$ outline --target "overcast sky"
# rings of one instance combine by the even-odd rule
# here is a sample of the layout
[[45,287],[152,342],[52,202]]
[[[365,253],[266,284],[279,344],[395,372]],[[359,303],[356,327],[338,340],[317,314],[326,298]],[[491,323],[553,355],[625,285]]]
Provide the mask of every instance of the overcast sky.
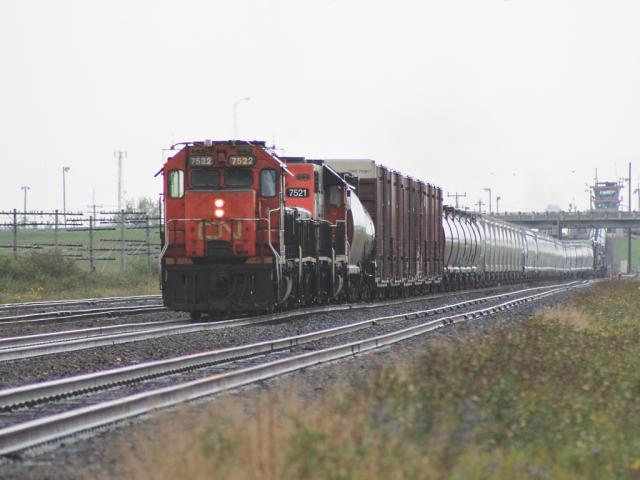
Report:
[[592,182],[596,167],[602,180],[626,176],[628,161],[634,162],[634,190],[640,164],[640,5],[637,0],[423,0],[419,1],[325,0],[141,1],[1,0],[0,7],[0,144],[3,183],[0,192],[0,210],[23,207],[21,185],[29,185],[28,209],[62,209],[62,167],[67,165],[67,210],[85,209],[95,199],[105,209],[117,205],[117,164],[112,151],[125,149],[125,187],[127,197],[157,196],[162,184],[153,176],[161,166],[163,149],[178,141],[229,138],[233,130],[232,102],[248,95],[251,99],[238,105],[239,137],[274,142],[285,154],[321,158],[368,158],[442,187],[448,192],[467,192],[466,206],[488,198],[486,186],[502,197],[501,210],[539,210],[550,204],[587,206],[586,182]]

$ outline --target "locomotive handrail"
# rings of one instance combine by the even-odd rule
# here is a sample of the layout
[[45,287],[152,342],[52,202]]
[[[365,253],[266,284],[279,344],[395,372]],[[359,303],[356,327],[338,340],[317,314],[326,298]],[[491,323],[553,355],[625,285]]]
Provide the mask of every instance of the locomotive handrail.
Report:
[[265,219],[259,219],[267,222],[267,230],[268,228],[267,240],[268,244],[279,264],[280,260],[280,256],[273,245],[271,241],[271,228],[270,219],[269,218]]
[[[280,208],[275,209],[271,209],[267,208],[268,243],[275,256],[276,260],[276,273],[277,279],[278,301],[280,302],[281,295],[280,294],[282,279],[282,265],[283,261],[282,258],[284,255],[277,253],[271,242],[271,223],[270,219],[272,213],[280,211]],[[284,246],[281,241],[280,248],[282,252]]]
[[[282,263],[282,259],[285,256],[277,253],[271,242],[271,235],[272,231],[271,226],[271,214],[275,212],[280,212],[280,207],[275,209],[267,209],[267,214],[268,236],[268,243],[278,261],[278,265]],[[285,246],[281,245],[281,248]]]
[[[164,244],[159,256],[158,263],[159,272],[162,272],[162,262],[167,250],[169,246],[169,239],[165,237],[165,244]],[[162,289],[162,276],[160,276],[160,286]]]

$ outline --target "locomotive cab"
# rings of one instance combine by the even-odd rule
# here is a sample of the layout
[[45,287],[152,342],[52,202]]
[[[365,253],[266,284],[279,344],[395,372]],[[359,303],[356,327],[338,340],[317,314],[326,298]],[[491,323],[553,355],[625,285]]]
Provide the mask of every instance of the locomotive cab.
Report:
[[225,311],[265,308],[275,302],[274,289],[263,286],[273,284],[275,247],[278,242],[278,230],[281,199],[279,195],[284,176],[290,174],[283,163],[265,150],[263,142],[230,142],[188,143],[164,165],[163,171],[165,178],[165,229],[162,261],[162,287],[164,303],[171,308],[190,312]]

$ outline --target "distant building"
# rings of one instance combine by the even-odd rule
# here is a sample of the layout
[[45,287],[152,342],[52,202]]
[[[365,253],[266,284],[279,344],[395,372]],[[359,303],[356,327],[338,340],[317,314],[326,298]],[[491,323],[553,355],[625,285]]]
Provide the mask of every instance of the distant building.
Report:
[[616,211],[620,209],[621,199],[620,192],[623,187],[621,183],[615,182],[596,182],[594,186],[591,187],[592,191],[592,209],[596,211]]
[[550,204],[545,208],[545,212],[554,213],[560,212],[561,211],[561,207],[559,205],[555,204]]

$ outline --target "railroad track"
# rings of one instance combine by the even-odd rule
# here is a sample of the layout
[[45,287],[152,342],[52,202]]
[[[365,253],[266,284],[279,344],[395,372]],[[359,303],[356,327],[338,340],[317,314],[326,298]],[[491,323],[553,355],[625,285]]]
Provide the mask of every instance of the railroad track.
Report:
[[[185,321],[170,320],[162,322],[150,322],[103,327],[97,327],[0,339],[0,362],[68,352],[158,338],[169,336],[261,324],[319,313],[328,313],[362,309],[375,308],[389,305],[410,303],[416,299],[405,299],[385,303],[363,304],[343,304],[289,311],[281,313],[231,319],[212,323],[208,322],[193,323]],[[509,292],[485,297],[486,301],[512,296],[524,291],[535,291],[549,287],[534,287],[528,289]],[[459,308],[475,304],[473,300],[454,304],[451,308]],[[161,310],[152,310],[156,307],[148,307],[147,312]],[[438,295],[430,298],[438,299]]]
[[0,304],[0,312],[14,310],[24,310],[45,309],[62,306],[66,307],[121,303],[136,302],[161,301],[161,295],[157,294],[155,295],[142,295],[132,296],[110,297],[103,297],[67,300],[41,301],[16,303]]
[[[0,453],[4,455],[79,432],[143,414],[155,409],[173,405],[323,363],[347,357],[379,348],[451,325],[489,315],[571,289],[587,286],[591,282],[573,283],[564,285],[541,287],[482,298],[447,306],[376,318],[300,335],[232,348],[202,353],[57,380],[0,391],[0,408],[9,411],[25,405],[33,405],[57,399],[134,383],[227,362],[230,368],[224,371],[178,383],[95,403],[25,421],[0,429]],[[292,353],[288,356],[274,360],[268,354],[276,354],[323,339],[410,319],[416,324],[389,332],[301,354]],[[463,304],[475,305],[493,300],[503,300],[508,297],[515,297],[487,307],[436,318],[431,317],[442,312],[461,309]],[[255,365],[241,365],[244,360],[264,360]]]
[[[169,311],[163,306],[159,304],[116,307],[107,307],[79,310],[81,309],[65,310],[48,310],[35,313],[24,313],[5,316],[0,316],[0,328],[28,324],[34,325],[105,317],[112,317],[140,313],[151,313],[155,311]],[[25,309],[50,308],[61,306],[65,308],[84,305],[97,305],[101,303],[119,303],[161,301],[161,295],[145,295],[143,296],[117,297],[108,297],[73,300],[0,304],[0,313],[7,310],[21,311]],[[426,299],[438,299],[461,295],[468,293],[481,293],[485,291],[493,291],[497,287],[489,287],[484,289],[464,290],[440,294],[415,297],[379,303],[355,304],[340,304],[349,308],[376,308],[383,305],[392,305],[402,303],[420,302]],[[289,310],[291,316],[296,316],[302,314],[299,312],[309,313],[324,312],[328,308],[337,311],[341,310],[340,306],[331,306],[327,307],[315,307],[293,310]]]
[[161,305],[152,305],[148,306],[137,306],[109,307],[79,310],[64,310],[49,312],[43,312],[28,314],[0,317],[0,327],[5,326],[13,326],[23,324],[40,324],[64,321],[71,321],[104,317],[115,317],[134,314],[167,311],[169,310]]
[[132,333],[138,331],[144,331],[161,327],[170,327],[175,325],[188,324],[188,322],[183,320],[166,320],[164,321],[157,321],[134,323],[111,325],[86,328],[37,334],[20,336],[0,338],[0,352],[4,350],[9,350],[22,347],[30,347],[34,348],[41,346],[52,344],[92,338],[103,336],[111,336],[126,333]]

